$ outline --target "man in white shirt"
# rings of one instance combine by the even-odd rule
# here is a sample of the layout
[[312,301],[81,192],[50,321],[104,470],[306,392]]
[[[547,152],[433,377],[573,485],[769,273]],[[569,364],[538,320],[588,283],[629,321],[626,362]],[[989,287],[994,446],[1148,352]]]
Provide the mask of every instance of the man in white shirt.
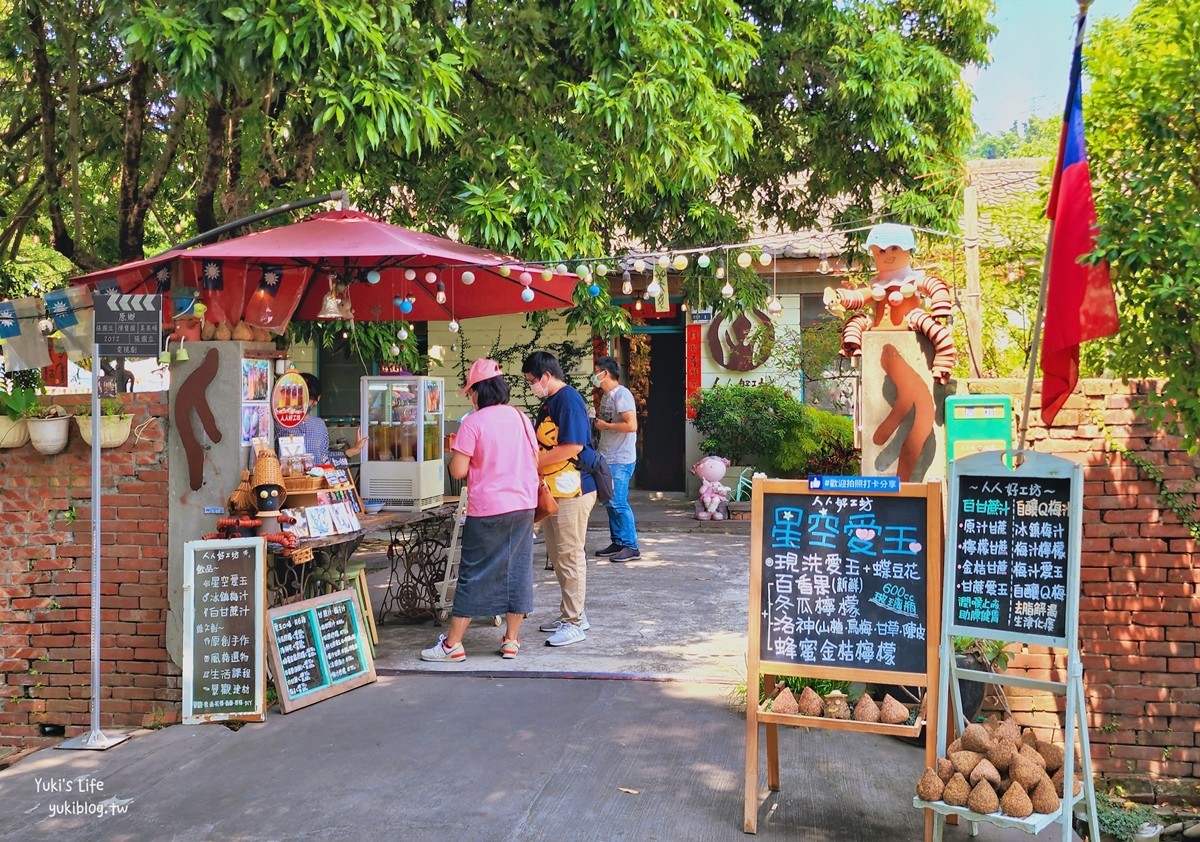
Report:
[[595,426],[599,434],[598,450],[609,464],[613,478],[613,496],[605,505],[610,521],[610,545],[594,554],[611,562],[624,562],[640,558],[634,514],[628,500],[628,494],[636,462],[636,444],[637,416],[633,394],[619,382],[619,366],[611,356],[603,356],[594,361],[593,385],[601,390],[602,396]]

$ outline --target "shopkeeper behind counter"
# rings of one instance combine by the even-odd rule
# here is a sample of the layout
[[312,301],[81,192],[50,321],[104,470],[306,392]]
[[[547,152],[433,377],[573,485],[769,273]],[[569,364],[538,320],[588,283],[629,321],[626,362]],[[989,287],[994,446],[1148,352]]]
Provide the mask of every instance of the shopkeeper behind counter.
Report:
[[[314,413],[321,398],[322,390],[320,382],[316,376],[308,373],[301,373],[309,394],[309,401],[305,417],[296,427],[289,429],[276,426],[276,436],[303,436],[305,452],[312,454],[317,464],[327,464],[329,460],[329,434],[324,420]],[[358,455],[367,441],[367,437],[360,434],[356,443],[344,451],[347,457],[352,458]]]

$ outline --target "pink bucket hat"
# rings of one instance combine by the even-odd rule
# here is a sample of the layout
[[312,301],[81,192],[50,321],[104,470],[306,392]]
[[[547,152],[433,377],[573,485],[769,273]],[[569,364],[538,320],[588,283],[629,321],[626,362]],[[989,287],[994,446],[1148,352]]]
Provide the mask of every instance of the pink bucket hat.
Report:
[[475,361],[471,367],[468,374],[466,384],[460,393],[466,395],[479,382],[499,376],[503,374],[497,362],[486,358],[482,358]]

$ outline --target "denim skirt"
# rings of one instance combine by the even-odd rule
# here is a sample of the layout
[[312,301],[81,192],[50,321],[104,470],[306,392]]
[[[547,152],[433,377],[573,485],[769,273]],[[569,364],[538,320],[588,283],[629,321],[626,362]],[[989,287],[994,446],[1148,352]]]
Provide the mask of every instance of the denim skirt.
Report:
[[533,609],[533,510],[524,510],[497,515],[466,518],[461,537],[461,557],[457,584],[451,615],[459,617],[480,617],[516,613],[531,613]]

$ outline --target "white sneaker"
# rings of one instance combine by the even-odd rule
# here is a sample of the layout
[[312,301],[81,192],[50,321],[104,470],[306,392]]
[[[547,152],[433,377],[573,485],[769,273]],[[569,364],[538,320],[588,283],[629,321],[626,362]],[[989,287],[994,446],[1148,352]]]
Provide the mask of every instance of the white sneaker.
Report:
[[557,631],[546,640],[546,645],[555,647],[569,645],[584,640],[586,637],[581,627],[568,622],[562,622]]
[[461,642],[452,647],[445,647],[445,635],[441,635],[438,641],[434,646],[422,651],[420,656],[423,661],[443,662],[448,661],[460,661],[465,660],[466,656],[464,648]]
[[[557,619],[542,624],[539,628],[540,631],[547,633],[553,633],[558,631],[565,621],[561,619]],[[581,616],[581,620],[579,624],[579,628],[584,631],[590,630],[590,623],[587,618],[585,611]]]

